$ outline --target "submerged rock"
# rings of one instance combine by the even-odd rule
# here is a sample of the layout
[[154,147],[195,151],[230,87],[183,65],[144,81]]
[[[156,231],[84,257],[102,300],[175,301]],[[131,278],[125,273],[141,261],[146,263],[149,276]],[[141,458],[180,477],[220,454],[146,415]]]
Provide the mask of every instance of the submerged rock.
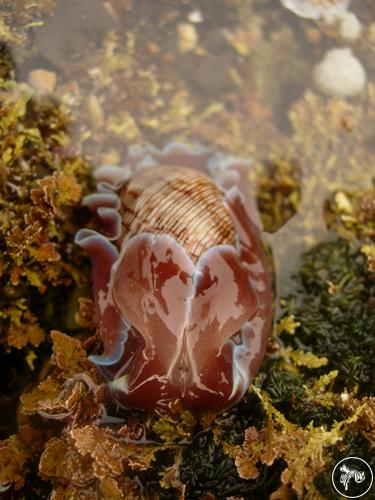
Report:
[[35,44],[39,52],[48,62],[61,69],[66,70],[76,66],[80,68],[89,64],[101,48],[108,32],[117,28],[117,21],[103,5],[97,0],[82,0],[78,2],[71,0],[66,0],[62,3],[57,3],[54,15],[45,22],[42,26],[35,29]]

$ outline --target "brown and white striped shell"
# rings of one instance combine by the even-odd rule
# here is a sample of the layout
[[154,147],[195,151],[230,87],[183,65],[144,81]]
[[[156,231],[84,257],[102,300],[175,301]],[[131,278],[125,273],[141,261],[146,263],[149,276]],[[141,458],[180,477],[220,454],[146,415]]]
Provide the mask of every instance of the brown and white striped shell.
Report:
[[122,234],[123,244],[137,234],[144,232],[156,234],[168,234],[184,247],[189,256],[196,262],[203,253],[213,246],[218,245],[234,245],[236,230],[229,213],[223,204],[224,196],[219,187],[208,178],[196,170],[184,168],[181,172],[181,168],[171,166],[165,167],[161,166],[146,170],[135,176],[118,192],[121,200]]

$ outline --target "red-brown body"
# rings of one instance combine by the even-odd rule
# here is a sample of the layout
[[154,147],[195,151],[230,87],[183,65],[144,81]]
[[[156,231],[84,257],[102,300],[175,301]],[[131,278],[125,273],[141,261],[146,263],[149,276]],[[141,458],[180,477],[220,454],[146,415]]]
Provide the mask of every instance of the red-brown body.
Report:
[[225,409],[238,401],[247,389],[263,358],[271,321],[271,283],[257,225],[251,207],[237,187],[246,188],[246,173],[244,165],[234,162],[221,171],[218,182],[207,175],[208,153],[196,154],[181,146],[174,146],[161,152],[145,150],[155,163],[151,166],[142,165],[142,155],[129,157],[130,170],[104,167],[98,171],[99,192],[86,198],[86,202],[98,215],[103,235],[84,229],[77,236],[77,242],[87,250],[92,260],[97,311],[105,353],[92,358],[108,380],[114,397],[122,406],[146,409],[166,409],[173,400],[180,399],[184,407],[195,411]]

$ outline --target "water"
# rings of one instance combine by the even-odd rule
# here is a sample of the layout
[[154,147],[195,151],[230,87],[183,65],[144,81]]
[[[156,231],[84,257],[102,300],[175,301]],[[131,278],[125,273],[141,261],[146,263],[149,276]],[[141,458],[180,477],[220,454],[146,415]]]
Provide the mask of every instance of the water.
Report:
[[121,164],[125,159],[129,146],[149,143],[161,147],[174,140],[195,144],[199,144],[252,160],[251,178],[259,199],[265,196],[269,201],[261,206],[266,231],[265,239],[272,248],[278,298],[287,292],[289,275],[297,269],[301,253],[317,242],[330,238],[322,215],[323,201],[336,190],[370,187],[375,171],[373,136],[375,121],[374,75],[375,33],[375,6],[369,1],[354,2],[352,8],[362,25],[361,36],[350,48],[367,71],[367,88],[357,96],[346,100],[325,97],[314,87],[313,68],[330,48],[348,46],[340,35],[338,26],[299,17],[282,6],[277,0],[153,1],[114,0],[106,2],[92,0],[55,2],[47,1],[34,3],[3,2],[2,53],[7,62],[3,71],[35,88],[35,99],[52,100],[65,108],[70,118],[69,129],[71,141],[67,148],[78,151],[95,168],[104,164]]
[[[47,0],[39,3],[3,2],[2,54],[7,63],[2,65],[2,72],[28,83],[35,89],[35,99],[52,99],[65,108],[70,117],[69,130],[72,142],[66,147],[79,151],[94,168],[104,164],[122,164],[129,146],[150,143],[160,147],[174,140],[208,145],[214,149],[253,160],[251,175],[255,189],[266,194],[283,161],[288,172],[274,188],[282,202],[272,208],[281,222],[265,221],[265,229],[272,232],[264,237],[272,248],[279,297],[287,290],[290,273],[297,268],[301,252],[329,237],[322,215],[323,201],[336,190],[370,187],[375,171],[374,150],[375,100],[374,96],[375,8],[370,1],[353,2],[352,9],[362,24],[361,36],[350,48],[366,69],[368,86],[359,95],[347,100],[328,98],[313,87],[313,68],[330,48],[349,45],[340,37],[338,26],[299,17],[285,8],[277,0],[157,1],[114,0],[106,2],[95,0],[54,2]],[[282,201],[285,185],[291,179],[295,183]]]
[[[350,44],[351,51],[366,69],[366,88],[357,95],[346,99],[328,97],[317,90],[313,80],[313,69],[329,49],[349,46],[340,35],[338,26],[301,18],[284,8],[278,0],[107,0],[70,0],[10,1],[0,0],[0,76],[27,83],[34,89],[34,100],[63,107],[69,117],[68,128],[70,140],[65,147],[87,159],[93,169],[106,164],[123,164],[130,146],[149,144],[162,147],[173,141],[210,146],[212,150],[250,159],[252,163],[250,173],[265,228],[264,239],[271,249],[273,258],[277,309],[280,298],[290,291],[290,275],[298,269],[302,253],[319,242],[332,238],[324,218],[324,202],[335,193],[370,188],[375,176],[375,6],[372,0],[354,0],[350,8],[362,23],[362,31],[357,41]],[[15,350],[6,359],[2,378],[9,385],[22,378],[21,384],[0,398],[4,424],[0,426],[2,438],[16,431],[15,411],[30,374],[26,365],[23,352]]]

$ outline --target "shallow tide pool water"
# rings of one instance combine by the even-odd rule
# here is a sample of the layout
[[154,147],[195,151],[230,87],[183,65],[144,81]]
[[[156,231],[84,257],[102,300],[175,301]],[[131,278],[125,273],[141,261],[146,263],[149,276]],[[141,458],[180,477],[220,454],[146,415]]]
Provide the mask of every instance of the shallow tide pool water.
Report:
[[[328,480],[331,460],[340,456],[339,442],[360,454],[374,445],[375,403],[361,398],[374,397],[374,305],[373,274],[375,270],[374,230],[375,132],[375,5],[372,0],[181,0],[39,0],[0,1],[0,208],[1,240],[0,273],[2,293],[0,300],[1,359],[0,429],[6,464],[0,472],[0,482],[9,498],[157,498],[220,499],[263,498],[335,498]],[[65,341],[54,335],[52,362],[49,332],[57,330],[80,338],[88,353],[95,343],[88,302],[82,303],[78,323],[75,318],[79,296],[89,301],[91,286],[87,260],[73,244],[74,232],[83,224],[93,224],[86,212],[79,207],[80,196],[95,189],[87,174],[104,165],[123,165],[132,147],[150,145],[160,148],[177,141],[193,148],[202,148],[251,161],[248,174],[263,226],[263,238],[273,270],[275,324],[263,371],[249,400],[222,417],[206,416],[199,421],[177,409],[174,421],[164,417],[128,416],[121,434],[94,434],[92,416],[104,411],[97,391],[93,403],[80,373],[91,374],[88,360],[75,361],[80,348],[74,345],[71,365],[60,351]],[[368,430],[353,445],[347,435],[362,432],[346,423],[338,440],[315,436],[308,426],[314,420],[329,433],[335,423],[353,417],[361,401],[369,407],[361,425]],[[359,349],[348,362],[335,355],[335,345],[352,344],[340,335],[352,318]],[[301,454],[301,476],[293,480],[293,463],[280,436],[289,432],[295,455]],[[157,449],[149,453],[120,448],[128,437],[135,441],[139,436]],[[51,186],[38,184],[39,179],[58,171],[61,162],[65,177]],[[304,253],[329,242],[299,276]],[[104,450],[118,447],[119,455],[107,457],[92,444],[103,440]],[[253,430],[253,457],[243,441],[245,429]],[[27,396],[50,375],[54,385]],[[28,243],[43,246],[43,254],[22,249]],[[68,195],[57,202],[52,191],[67,188]],[[315,338],[337,330],[338,334],[326,343]],[[348,294],[331,305],[330,298],[343,290]],[[68,454],[81,473],[69,472]],[[41,221],[41,242],[31,230]],[[66,380],[78,388],[67,396]],[[51,425],[46,414],[62,414]],[[21,212],[29,213],[17,232]],[[351,248],[335,247],[338,237]],[[91,441],[79,435],[86,425]],[[91,417],[82,412],[86,400]],[[301,358],[301,350],[314,358]],[[291,421],[287,426],[278,412]],[[304,310],[318,306],[304,317]],[[22,185],[23,174],[30,184]]]

